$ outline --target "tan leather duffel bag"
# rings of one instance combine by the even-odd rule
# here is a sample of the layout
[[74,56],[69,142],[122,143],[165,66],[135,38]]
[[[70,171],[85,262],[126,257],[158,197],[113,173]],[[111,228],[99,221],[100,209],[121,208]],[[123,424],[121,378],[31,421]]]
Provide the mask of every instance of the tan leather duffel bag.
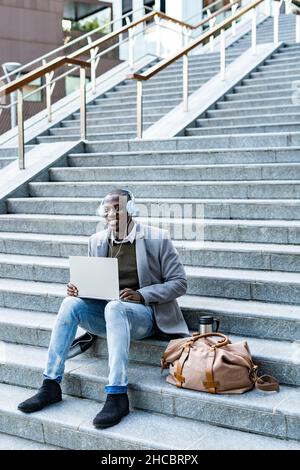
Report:
[[[279,391],[279,385],[277,380],[270,376],[265,375],[261,377],[257,376],[257,366],[253,363],[250,351],[246,341],[232,344],[226,335],[219,333],[211,333],[203,334],[193,333],[194,336],[171,340],[168,345],[161,359],[161,372],[166,368],[170,367],[167,382],[177,386],[183,388],[213,393],[240,394],[252,389],[254,385],[259,389],[266,391]],[[219,341],[214,340],[215,337],[220,337]]]

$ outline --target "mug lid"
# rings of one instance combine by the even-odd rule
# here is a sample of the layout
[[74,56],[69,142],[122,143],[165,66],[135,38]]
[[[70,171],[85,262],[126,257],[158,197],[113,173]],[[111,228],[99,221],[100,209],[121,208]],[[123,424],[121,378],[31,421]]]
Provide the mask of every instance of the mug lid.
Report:
[[214,320],[215,319],[211,316],[201,316],[199,319],[199,323],[202,324],[213,324]]

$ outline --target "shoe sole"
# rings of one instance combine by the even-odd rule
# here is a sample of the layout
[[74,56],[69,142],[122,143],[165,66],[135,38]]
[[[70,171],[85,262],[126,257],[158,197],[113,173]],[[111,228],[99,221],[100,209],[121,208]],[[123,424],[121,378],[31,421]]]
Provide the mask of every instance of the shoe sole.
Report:
[[38,408],[25,410],[21,408],[18,405],[18,410],[24,413],[28,414],[39,411],[53,404],[58,403],[62,401],[62,399],[55,401],[43,406]]
[[115,425],[119,424],[122,419],[129,414],[129,411],[125,414],[118,420],[113,423],[106,425],[100,425],[102,424],[98,425],[93,423],[94,427],[97,429],[104,429],[115,426]]

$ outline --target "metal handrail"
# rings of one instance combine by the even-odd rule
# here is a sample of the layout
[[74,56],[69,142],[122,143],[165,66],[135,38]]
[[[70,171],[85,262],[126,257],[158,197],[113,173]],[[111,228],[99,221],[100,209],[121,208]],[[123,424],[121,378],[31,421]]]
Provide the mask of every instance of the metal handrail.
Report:
[[[232,6],[241,2],[241,0],[235,0],[234,2],[224,6],[210,15],[201,20],[200,22],[195,25],[190,25],[189,23],[177,20],[177,21],[180,25],[188,28],[192,30],[198,29],[199,28],[205,24],[210,20],[216,17],[222,13],[232,8]],[[160,18],[168,19],[169,21],[170,17],[169,16],[163,13],[159,13]]]
[[[98,54],[99,45],[104,43],[121,34],[132,29],[136,26],[160,14],[156,12],[151,12],[138,20],[121,28],[120,29],[101,38],[67,56],[59,57],[50,62],[45,64],[17,79],[7,84],[0,88],[0,94],[8,95],[17,91],[18,134],[19,148],[19,168],[24,170],[25,166],[24,131],[23,94],[23,87],[29,83],[45,75],[48,82],[43,86],[48,90],[47,97],[50,100],[47,102],[48,114],[48,119],[50,123],[52,119],[51,106],[51,87],[55,81],[61,78],[61,76],[52,81],[54,71],[68,63],[74,64],[80,67],[80,135],[81,139],[86,139],[86,98],[85,67],[92,67],[96,60],[102,55],[116,45],[112,46]],[[76,58],[92,50],[96,52],[87,62]],[[178,23],[178,20],[168,17],[173,23]]]
[[[86,89],[85,78],[85,67],[91,66],[92,70],[92,82],[94,76],[94,85],[97,63],[97,55],[99,50],[99,46],[125,32],[132,31],[136,26],[152,19],[159,18],[170,21],[183,27],[190,30],[195,29],[204,24],[211,19],[212,15],[194,26],[171,17],[161,12],[155,11],[151,11],[151,13],[145,15],[139,19],[125,26],[120,28],[116,31],[108,34],[102,38],[96,40],[67,56],[57,58],[50,62],[45,64],[0,88],[0,94],[8,94],[17,91],[18,128],[19,140],[19,165],[21,169],[25,168],[24,161],[24,127],[23,104],[23,92],[22,88],[33,81],[45,75],[46,77],[47,98],[50,103],[47,103],[48,113],[48,119],[51,123],[51,86],[54,71],[66,63],[72,63],[80,67],[80,89],[82,117],[81,118],[81,138],[85,140],[86,134],[86,120],[85,115],[86,111],[85,100]],[[88,52],[91,52],[91,58],[88,63],[77,58]],[[143,80],[148,80],[146,76],[137,74],[129,78],[138,78],[138,84]],[[222,8],[213,14],[216,15],[232,6],[232,4]],[[169,62],[163,61],[162,69],[167,66]],[[188,47],[187,53],[191,48],[195,47],[194,42],[192,47]],[[257,0],[257,4],[263,1],[265,0]],[[180,57],[176,56],[173,61]],[[233,3],[239,3],[239,0]],[[154,68],[149,69],[154,71]]]
[[60,57],[45,66],[41,67],[27,75],[27,77],[21,78],[12,83],[10,87],[10,92],[17,91],[17,101],[18,123],[18,137],[19,159],[19,169],[25,169],[25,157],[24,134],[24,123],[23,100],[23,94],[22,87],[27,83],[29,83],[33,80],[41,77],[48,73],[55,71],[58,68],[69,63],[74,64],[80,67],[80,130],[81,138],[85,140],[86,134],[86,77],[85,68],[91,66],[91,64],[85,61],[67,57]]
[[[44,89],[49,85],[54,84],[62,78],[72,74],[78,67],[76,66],[72,68],[53,79],[47,84],[44,84],[30,92],[22,97],[25,99],[31,96]],[[115,48],[128,41],[128,38],[126,38],[113,45],[97,54],[93,59],[89,58],[86,62],[90,63],[93,60],[99,58],[107,53],[111,51]],[[12,105],[17,103],[17,101],[11,103],[8,105],[0,104],[0,109],[9,109]],[[139,32],[132,35],[134,39],[142,33],[140,30]],[[144,27],[144,33],[148,28],[149,27]],[[169,29],[168,26],[161,26],[164,28]],[[77,64],[76,63],[75,59],[73,59],[73,63]],[[183,34],[186,36],[188,35]]]
[[217,33],[221,33],[221,46],[220,50],[221,58],[221,79],[225,80],[225,39],[224,34],[225,28],[233,24],[238,19],[247,13],[251,10],[253,11],[252,22],[252,28],[253,36],[255,39],[252,43],[253,52],[255,52],[256,46],[256,10],[255,8],[266,0],[257,0],[242,8],[233,15],[225,19],[220,23],[204,33],[190,44],[182,49],[182,50],[163,60],[142,74],[136,73],[127,75],[127,78],[137,80],[137,138],[142,138],[143,132],[143,95],[142,82],[148,80],[181,58],[183,58],[183,93],[184,111],[188,111],[188,53],[192,50]]
[[4,80],[11,76],[14,76],[24,70],[28,70],[28,68],[35,64],[44,60],[51,56],[64,50],[76,44],[76,43],[88,38],[100,31],[104,28],[112,25],[122,20],[128,16],[132,15],[142,10],[154,11],[153,9],[147,6],[134,10],[132,10],[118,18],[107,23],[74,39],[71,41],[37,58],[30,62],[23,65],[17,69],[2,76],[0,76],[0,80]]

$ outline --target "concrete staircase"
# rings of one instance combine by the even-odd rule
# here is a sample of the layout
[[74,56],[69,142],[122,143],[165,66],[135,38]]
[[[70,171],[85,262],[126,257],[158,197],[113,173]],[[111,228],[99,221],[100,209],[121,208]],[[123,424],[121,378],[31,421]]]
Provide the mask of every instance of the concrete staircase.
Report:
[[[252,135],[257,149],[242,148],[243,138],[237,136],[233,150],[213,149],[214,142],[210,139],[210,149],[199,150],[207,138],[183,137],[157,142],[140,142],[91,142],[84,145],[81,153],[68,155],[68,167],[50,169],[48,182],[31,182],[27,198],[14,198],[7,201],[8,213],[0,216],[1,277],[0,282],[0,336],[5,363],[0,369],[0,431],[53,445],[75,448],[167,449],[184,448],[298,448],[300,412],[300,367],[292,361],[292,341],[300,338],[299,278],[299,230],[298,197],[288,197],[276,187],[281,184],[280,176],[272,181],[274,191],[267,199],[256,195],[265,181],[263,175],[259,180],[250,172],[255,167],[292,165],[295,173],[300,138],[297,133],[298,145],[275,148],[274,136],[270,134],[268,145],[263,134]],[[221,319],[222,329],[235,341],[246,337],[262,373],[270,373],[278,377],[282,385],[280,394],[267,395],[256,391],[240,396],[213,396],[203,393],[176,389],[165,382],[165,373],[160,377],[158,363],[166,343],[154,339],[132,342],[130,371],[130,400],[134,410],[117,428],[104,432],[95,431],[91,425],[92,418],[99,410],[107,377],[107,352],[104,338],[100,338],[92,355],[78,357],[67,362],[64,391],[67,395],[62,403],[34,415],[24,416],[16,410],[16,404],[33,392],[26,387],[35,388],[39,386],[54,318],[65,292],[65,284],[68,280],[68,256],[72,254],[86,254],[88,235],[94,231],[98,221],[93,214],[100,197],[117,182],[132,189],[137,197],[137,202],[146,206],[155,201],[163,203],[201,203],[205,207],[204,242],[178,239],[174,241],[186,267],[189,280],[189,294],[179,300],[191,330],[196,330],[200,314],[210,313]],[[234,177],[242,189],[248,172],[253,194],[243,195],[236,191]],[[187,179],[174,184],[178,169],[186,173]],[[169,222],[166,217],[152,219],[153,224]],[[214,168],[218,172],[210,182],[207,178]],[[194,179],[188,181],[189,170],[193,165]],[[231,177],[227,175],[225,164],[231,167]],[[213,196],[205,186],[219,192]],[[285,183],[293,187],[297,179]],[[126,144],[129,151],[119,151]],[[129,182],[133,172],[136,180]],[[173,219],[171,229],[177,224]]]
[[[78,153],[69,153],[66,166],[50,168],[48,181],[33,181],[28,184],[28,197],[7,199],[7,213],[0,216],[0,432],[50,446],[82,449],[300,449],[300,366],[293,358],[293,342],[300,339],[300,215],[300,137],[298,117],[300,107],[290,102],[291,84],[298,72],[295,64],[300,56],[300,46],[289,44],[283,47],[225,97],[187,128],[184,136],[158,141],[126,140],[134,135],[134,105],[129,106],[130,83],[121,86],[108,97],[100,100],[108,103],[106,110],[95,103],[89,111],[90,139]],[[93,351],[68,361],[63,386],[65,397],[63,402],[33,415],[24,415],[17,411],[17,404],[31,395],[40,384],[53,322],[66,290],[65,285],[68,280],[68,255],[86,255],[88,236],[95,231],[99,221],[95,214],[99,199],[115,185],[129,187],[133,192],[141,209],[139,220],[147,222],[145,210],[155,202],[160,204],[160,211],[151,218],[151,224],[169,228],[188,275],[188,294],[180,299],[180,304],[191,331],[196,331],[200,314],[211,314],[220,319],[222,331],[229,334],[232,341],[247,340],[260,372],[275,375],[281,383],[281,393],[267,394],[255,390],[241,396],[213,395],[178,389],[166,383],[166,371],[160,376],[159,359],[167,344],[152,338],[132,343],[129,376],[132,413],[117,426],[105,431],[95,430],[91,424],[105,397],[103,389],[107,381],[107,352],[105,339],[100,337]],[[50,135],[39,137],[38,142],[78,138],[75,115]],[[157,106],[149,99],[145,111],[148,125],[169,109],[171,97]],[[179,219],[169,217],[167,202],[182,208],[188,203],[192,209],[190,217],[184,220],[184,233]],[[208,68],[208,62],[217,63],[217,55],[193,58],[191,66]],[[174,89],[174,101],[179,100],[177,70],[174,66],[167,89]],[[295,18],[289,15],[281,17],[288,43],[293,41],[288,25]],[[194,223],[203,231],[204,241],[187,236]],[[233,57],[248,46],[245,38],[230,48]],[[158,80],[154,86],[144,90],[151,96],[164,91]],[[269,35],[272,26],[270,18],[258,27]],[[204,209],[204,219],[195,219],[197,206]]]
[[[297,66],[300,56],[300,47],[297,43],[293,45],[285,45],[281,48],[233,89],[231,93],[227,94],[210,109],[186,129],[185,136],[212,136],[245,135],[244,141],[246,146],[248,134],[260,133],[269,134],[293,133],[299,131],[300,117],[300,93],[296,92],[295,83],[300,70]],[[296,179],[297,175],[293,171],[284,178],[284,166],[278,166],[276,171],[280,171],[280,179]],[[263,170],[266,177],[268,171],[272,168],[267,166]],[[276,179],[276,175],[272,173],[269,178]],[[239,175],[244,179],[244,175]]]

